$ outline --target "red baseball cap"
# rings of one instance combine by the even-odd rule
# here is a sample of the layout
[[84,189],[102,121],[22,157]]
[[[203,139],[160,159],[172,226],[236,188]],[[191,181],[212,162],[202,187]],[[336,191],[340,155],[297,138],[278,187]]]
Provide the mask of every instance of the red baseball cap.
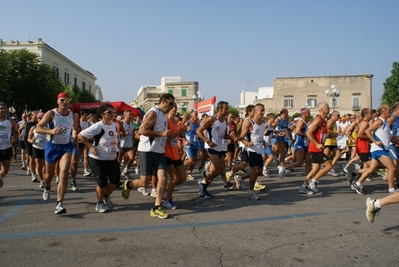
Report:
[[62,98],[68,98],[69,100],[69,96],[66,92],[62,92],[58,94],[57,99],[58,100]]

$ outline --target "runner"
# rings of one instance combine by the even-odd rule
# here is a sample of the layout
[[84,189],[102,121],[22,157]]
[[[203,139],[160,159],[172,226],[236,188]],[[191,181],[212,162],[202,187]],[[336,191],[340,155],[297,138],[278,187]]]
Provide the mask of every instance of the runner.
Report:
[[[44,188],[44,163],[45,165],[44,158],[44,152],[46,141],[46,134],[40,134],[36,132],[36,125],[32,127],[31,126],[28,137],[28,142],[32,143],[33,151],[33,155],[35,159],[36,169],[36,173],[37,173],[40,180],[40,183],[39,188]],[[38,112],[37,117],[37,118],[39,122],[42,118],[44,114],[43,112]]]
[[189,167],[189,169],[187,173],[187,179],[190,180],[194,180],[194,177],[192,176],[192,172],[195,166],[198,156],[199,142],[198,144],[199,139],[197,134],[196,132],[199,127],[198,116],[198,115],[197,111],[191,111],[189,118],[185,125],[186,129],[184,144],[184,150],[185,148],[187,158],[184,161],[184,167]]

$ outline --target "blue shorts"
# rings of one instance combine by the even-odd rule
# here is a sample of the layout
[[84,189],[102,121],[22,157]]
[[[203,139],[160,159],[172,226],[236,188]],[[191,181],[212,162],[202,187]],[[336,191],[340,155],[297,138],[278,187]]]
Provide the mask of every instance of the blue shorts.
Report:
[[188,158],[194,158],[198,157],[198,149],[196,148],[189,147],[185,147],[186,153]]
[[370,152],[371,156],[371,158],[377,160],[382,156],[386,156],[390,157],[389,152],[390,151],[384,150],[378,150],[376,151]]
[[201,141],[199,141],[198,144],[198,149],[205,149],[205,142]]
[[48,163],[52,164],[57,162],[64,154],[68,153],[72,153],[74,146],[72,142],[70,142],[66,144],[54,144],[50,142],[46,142],[45,151],[45,159]]
[[138,151],[138,155],[140,163],[140,174],[143,176],[147,176],[151,175],[155,172],[156,173],[159,169],[166,170],[167,168],[167,162],[164,153],[148,152]]
[[392,160],[395,161],[399,159],[399,152],[397,147],[393,145],[390,145],[389,148],[389,155]]
[[294,145],[294,150],[297,151],[301,149],[305,150],[303,151],[306,152],[308,151],[308,147],[306,146]]
[[267,146],[267,147],[263,149],[262,155],[267,156],[269,156],[273,154],[273,153],[270,146]]
[[79,156],[79,151],[80,150],[76,149],[75,145],[72,151],[72,155],[75,156]]

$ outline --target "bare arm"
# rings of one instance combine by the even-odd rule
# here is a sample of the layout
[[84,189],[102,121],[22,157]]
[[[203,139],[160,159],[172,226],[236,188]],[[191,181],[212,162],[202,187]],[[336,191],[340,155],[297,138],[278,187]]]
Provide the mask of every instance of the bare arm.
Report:
[[159,132],[152,130],[152,128],[155,124],[157,119],[157,115],[155,111],[149,111],[149,113],[147,114],[145,119],[140,127],[140,133],[148,137],[166,137],[170,134],[167,134],[171,131],[167,129],[163,130],[165,131]]
[[379,118],[372,123],[370,127],[368,127],[365,131],[365,133],[370,140],[375,144],[379,146],[383,145],[381,141],[377,141],[374,137],[372,133],[375,130],[382,126],[383,123]]
[[199,128],[198,128],[196,132],[199,138],[209,145],[211,147],[217,146],[216,145],[216,144],[208,139],[205,135],[204,132],[208,127],[212,126],[215,121],[214,120],[213,116],[209,116],[206,120],[205,123],[201,124]]
[[245,120],[243,124],[240,136],[240,140],[244,145],[248,147],[252,147],[253,146],[253,142],[251,140],[247,140],[246,137],[248,133],[252,130],[252,124],[249,120]]
[[316,117],[309,127],[308,131],[307,131],[306,135],[310,142],[312,142],[320,151],[324,149],[324,144],[318,143],[318,141],[314,138],[313,133],[316,130],[322,125],[322,118],[318,117]]

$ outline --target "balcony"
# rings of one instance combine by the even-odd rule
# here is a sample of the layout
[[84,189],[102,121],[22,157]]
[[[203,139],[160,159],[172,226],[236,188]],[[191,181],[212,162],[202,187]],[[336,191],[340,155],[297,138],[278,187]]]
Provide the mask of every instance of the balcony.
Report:
[[360,111],[361,110],[361,106],[359,105],[352,105],[352,110],[355,111]]

